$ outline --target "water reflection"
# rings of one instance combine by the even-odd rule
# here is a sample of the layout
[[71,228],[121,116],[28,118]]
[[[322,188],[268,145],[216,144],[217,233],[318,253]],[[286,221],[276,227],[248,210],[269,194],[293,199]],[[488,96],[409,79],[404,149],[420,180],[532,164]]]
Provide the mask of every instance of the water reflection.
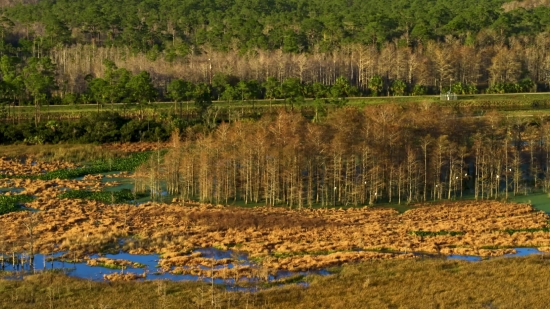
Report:
[[[122,252],[117,254],[91,255],[88,259],[104,258],[129,261],[140,267],[128,267],[123,270],[87,265],[85,261],[73,262],[68,259],[61,259],[63,252],[45,256],[36,253],[33,264],[36,271],[51,270],[61,271],[70,276],[97,281],[104,281],[104,275],[123,272],[146,276],[137,280],[155,280],[159,279],[177,281],[200,281],[222,285],[231,291],[256,291],[262,286],[272,286],[283,285],[285,279],[298,278],[291,281],[304,287],[308,285],[304,280],[305,276],[312,274],[329,275],[330,273],[327,269],[305,272],[277,271],[275,275],[268,275],[267,280],[261,280],[255,277],[242,277],[237,281],[233,278],[221,279],[185,274],[175,274],[168,271],[162,271],[159,267],[159,262],[163,257],[157,254],[137,255]],[[240,266],[246,266],[257,267],[254,263],[250,261],[245,253],[229,250],[224,251],[213,248],[202,248],[189,253],[189,255],[200,253],[201,258],[207,258],[216,260],[227,259],[237,260]],[[19,275],[12,278],[20,278],[22,271],[31,271],[28,261],[28,256],[20,255],[16,257],[24,261],[24,267],[12,264],[11,256],[5,256],[2,270],[8,273],[16,271]],[[520,257],[544,253],[535,248],[515,248],[516,253],[504,255],[503,257]],[[484,258],[478,256],[450,255],[445,258],[453,260],[480,261]],[[213,266],[214,271],[224,268],[234,268],[235,264]],[[198,267],[206,270],[212,269],[204,266]],[[423,257],[430,257],[430,255],[423,255]]]
[[[123,272],[139,275],[145,274],[145,278],[137,280],[155,280],[159,279],[177,281],[201,281],[211,283],[213,278],[186,274],[175,274],[168,271],[162,271],[159,267],[159,262],[163,257],[157,254],[137,255],[122,252],[117,254],[91,255],[88,259],[104,258],[129,261],[143,267],[130,267],[123,269],[114,269],[98,266],[91,266],[84,262],[71,262],[70,258],[60,259],[65,253],[58,253],[51,255],[36,254],[33,263],[35,271],[54,270],[63,272],[70,276],[97,281],[104,281],[104,275]],[[225,285],[229,290],[250,291],[256,290],[258,284],[271,283],[276,283],[280,280],[294,276],[305,276],[311,274],[328,275],[329,271],[323,270],[304,272],[279,271],[274,275],[269,275],[267,281],[254,277],[240,277],[237,282],[234,278],[221,279],[217,277],[213,279],[214,284]],[[188,255],[200,253],[202,258],[207,258],[216,260],[229,259],[238,260],[238,266],[257,266],[249,260],[247,255],[241,252],[229,250],[224,251],[213,248],[202,248],[194,251]],[[16,259],[23,259],[24,267],[18,266],[14,267],[11,261],[11,256],[4,256],[4,272],[12,272],[31,271],[28,261],[28,256],[20,255]],[[234,268],[234,264],[230,263],[226,265],[220,265],[213,267],[214,271],[224,268]],[[199,269],[210,270],[210,267],[200,266]],[[305,283],[298,280],[296,283]]]
[[[522,257],[532,255],[542,254],[545,253],[540,251],[536,248],[514,248],[516,251],[516,253],[510,254],[506,254],[500,257]],[[479,256],[456,255],[450,255],[446,257],[448,258],[446,259],[455,259],[469,261],[481,261],[483,258]],[[494,257],[489,257],[492,258],[496,258]]]

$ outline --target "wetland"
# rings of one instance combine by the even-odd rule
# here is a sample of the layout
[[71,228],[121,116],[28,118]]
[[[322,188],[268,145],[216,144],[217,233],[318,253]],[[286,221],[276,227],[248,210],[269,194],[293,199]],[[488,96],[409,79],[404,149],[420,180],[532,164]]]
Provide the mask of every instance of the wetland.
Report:
[[[254,122],[238,121],[222,124],[207,132],[173,131],[169,142],[128,144],[36,146],[12,145],[1,149],[0,170],[0,294],[22,305],[32,303],[43,290],[51,291],[44,306],[55,300],[80,302],[92,288],[107,293],[124,290],[136,300],[143,286],[156,286],[157,292],[149,298],[168,302],[183,288],[190,306],[203,307],[223,299],[236,306],[259,306],[258,299],[287,302],[274,296],[279,291],[306,298],[310,293],[334,297],[319,290],[319,286],[329,282],[345,291],[345,282],[378,292],[374,298],[391,308],[390,296],[379,291],[378,287],[390,287],[403,270],[417,274],[421,281],[439,280],[442,271],[473,279],[460,270],[490,267],[489,277],[513,264],[533,270],[545,263],[550,247],[547,170],[550,147],[543,142],[549,131],[547,123],[521,128],[495,113],[482,118],[454,118],[419,109],[415,117],[394,105],[335,111],[325,123],[311,122],[299,114],[282,110]],[[74,297],[57,291],[57,286],[82,286]],[[434,134],[415,139],[405,138],[421,129]],[[133,307],[110,298],[101,301],[117,307]],[[355,272],[366,270],[375,271],[367,278]],[[516,272],[514,278],[525,282],[525,274]],[[97,294],[91,301],[99,307]],[[509,132],[521,133],[521,138]]]
[[[64,179],[39,179],[48,172],[37,173],[20,167],[21,162],[3,158],[5,169],[29,172],[0,180],[4,198],[27,197],[17,204],[24,206],[21,210],[7,213],[0,217],[0,224],[4,230],[0,239],[0,247],[6,270],[23,256],[33,255],[33,270],[38,270],[42,259],[46,269],[51,260],[50,269],[63,269],[60,264],[72,265],[76,277],[112,280],[127,280],[129,274],[135,274],[134,279],[152,278],[182,280],[188,276],[195,278],[214,278],[220,283],[230,278],[262,278],[274,280],[280,271],[288,275],[306,272],[322,272],[341,265],[374,260],[399,259],[417,259],[426,256],[446,255],[452,258],[479,259],[486,257],[545,252],[550,249],[549,216],[529,204],[470,200],[414,204],[402,213],[390,207],[315,208],[293,209],[286,207],[242,207],[215,205],[166,196],[166,202],[152,201],[150,196],[140,195],[142,201],[134,198],[135,173],[131,171],[116,171]],[[108,276],[126,270],[126,277]],[[63,163],[52,163],[53,169],[64,167]],[[106,268],[93,274],[93,266]],[[134,263],[145,266],[133,268]],[[45,162],[33,165],[48,166]],[[209,252],[204,257],[200,250]],[[128,192],[125,198],[120,192]]]

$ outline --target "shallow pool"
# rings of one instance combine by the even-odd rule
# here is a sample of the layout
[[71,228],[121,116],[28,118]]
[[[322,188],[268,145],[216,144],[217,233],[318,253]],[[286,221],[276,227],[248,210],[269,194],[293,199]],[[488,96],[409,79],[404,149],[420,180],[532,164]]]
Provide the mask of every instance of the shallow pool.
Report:
[[[516,252],[517,253],[511,254],[506,254],[501,257],[520,257],[532,255],[542,254],[544,253],[535,248],[515,248]],[[468,261],[481,261],[483,258],[479,256],[454,255],[453,255],[450,255],[446,257],[449,259],[456,259]]]
[[[122,269],[112,269],[99,266],[92,266],[88,265],[84,262],[74,263],[61,261],[59,258],[64,253],[58,253],[53,255],[53,260],[51,255],[45,256],[41,254],[36,254],[33,263],[35,271],[52,270],[57,270],[62,271],[70,276],[97,281],[103,281],[106,274],[121,273]],[[158,263],[161,258],[159,254],[141,255],[137,255],[126,253],[120,253],[116,254],[106,254],[100,256],[106,258],[124,260],[138,263],[144,266],[143,268],[133,268],[129,267],[124,269],[124,273],[133,273],[137,275],[142,275],[146,272],[146,277],[138,280],[155,280],[159,279],[177,281],[197,281],[212,282],[211,278],[195,276],[196,275],[181,275],[158,271]],[[250,262],[246,254],[229,250],[224,251],[213,248],[200,248],[189,254],[200,252],[202,258],[209,258],[217,260],[231,258],[238,260],[240,266],[256,266]],[[293,276],[313,274],[328,275],[329,271],[324,270],[304,272],[277,271],[276,275],[269,275],[267,282],[272,282]],[[214,283],[224,285],[231,290],[252,289],[248,287],[244,288],[236,286],[235,278],[229,279],[214,279]],[[4,271],[20,271],[21,269],[16,266],[14,270],[13,264],[5,263]],[[260,282],[258,279],[241,277],[238,282]],[[229,264],[214,267],[215,271],[225,267],[232,268],[236,265]],[[23,270],[30,271],[30,267],[27,262]],[[92,255],[88,257],[92,259],[100,257],[99,255]],[[202,266],[198,267],[209,271],[210,268]],[[23,256],[26,261],[29,257]]]
[[[134,273],[138,275],[142,275],[146,272],[146,280],[157,279],[161,279],[177,281],[204,281],[211,282],[211,279],[192,275],[180,275],[167,272],[158,271],[159,263],[161,256],[157,254],[141,255],[130,254],[121,252],[117,254],[93,255],[89,256],[90,260],[101,257],[112,259],[124,260],[140,264],[144,266],[143,268],[135,268],[129,267],[123,271],[126,273]],[[87,265],[85,261],[77,263],[65,262],[58,258],[64,253],[57,253],[57,254],[45,256],[41,254],[36,254],[34,261],[34,269],[38,271],[55,269],[62,271],[71,276],[97,281],[104,280],[103,275],[114,273],[119,273],[123,270],[117,269],[111,269],[99,266],[93,266]],[[212,248],[202,248],[196,250],[189,254],[196,253],[201,253],[201,257],[217,260],[231,258],[239,261],[239,266],[250,266],[255,267],[255,264],[250,261],[245,253],[238,252],[230,250],[225,251]],[[276,275],[269,275],[268,282],[287,278],[292,276],[313,274],[326,275],[330,273],[325,269],[315,271],[305,272],[277,271]],[[544,253],[535,248],[515,248],[516,253],[504,255],[503,257],[519,257],[531,255],[541,254]],[[445,257],[448,259],[471,261],[481,261],[483,258],[479,256],[451,255]],[[230,286],[235,285],[235,279],[214,279],[214,283]],[[4,265],[4,271],[20,271],[21,269],[6,262]],[[215,271],[225,267],[230,268],[234,268],[234,264],[215,266]],[[257,281],[257,279],[243,277],[239,281],[252,282]],[[30,270],[30,266],[26,262],[24,270]],[[199,268],[207,270],[211,268],[199,266]],[[22,256],[27,261],[28,257]]]

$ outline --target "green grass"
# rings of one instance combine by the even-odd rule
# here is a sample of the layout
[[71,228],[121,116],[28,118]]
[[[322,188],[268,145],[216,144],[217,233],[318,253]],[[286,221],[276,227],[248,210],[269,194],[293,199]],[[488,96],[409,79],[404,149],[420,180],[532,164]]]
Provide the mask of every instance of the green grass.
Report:
[[429,95],[431,96],[412,96],[394,97],[390,96],[366,97],[356,97],[347,99],[347,105],[372,105],[394,103],[399,104],[418,103],[422,103],[426,102],[433,103],[437,103],[441,102],[439,96]]
[[[524,258],[509,258],[491,259],[479,262],[453,261],[437,259],[385,260],[333,267],[332,275],[326,276],[312,275],[300,278],[299,276],[286,278],[271,288],[257,292],[228,292],[222,286],[201,282],[182,282],[155,280],[155,276],[149,276],[145,282],[96,282],[68,277],[62,274],[48,272],[29,276],[22,280],[0,280],[0,308],[38,309],[55,308],[59,309],[72,308],[211,308],[213,301],[218,308],[344,308],[547,308],[550,301],[547,279],[550,275],[550,260],[540,256]],[[293,283],[302,281],[310,283],[306,289]],[[282,282],[288,285],[279,287]]]
[[19,210],[22,203],[24,203],[32,201],[34,199],[30,196],[26,195],[0,195],[0,215],[11,212]]
[[315,256],[326,255],[338,252],[351,252],[353,251],[345,250],[336,251],[332,250],[322,250],[322,251],[302,252],[275,252],[273,253],[273,257],[278,258],[286,258],[295,256],[299,256],[310,255]]
[[[416,103],[435,103],[446,106],[455,107],[479,107],[484,108],[517,107],[522,106],[539,108],[550,107],[550,93],[512,94],[495,94],[459,95],[457,101],[441,101],[439,95],[409,96],[403,96],[397,97],[389,96],[367,97],[355,97],[347,98],[347,104],[360,106],[393,103],[401,104]],[[65,106],[51,105],[42,106],[41,113],[45,119],[47,115],[58,117],[62,115],[74,117],[86,116],[98,110],[98,106],[94,104],[78,104]],[[211,106],[225,108],[257,108],[262,109],[274,107],[290,106],[281,99],[270,102],[270,100],[242,101],[214,101]],[[155,102],[141,107],[145,116],[149,116],[164,112],[174,112],[174,102]],[[140,112],[140,105],[134,104],[115,103],[117,104],[105,104],[99,111],[114,111],[124,114],[134,114]],[[21,106],[13,109],[15,117],[33,117],[35,113],[35,106]],[[195,112],[194,102],[182,102],[182,112],[186,113],[188,103],[190,112]],[[310,106],[313,99],[308,98],[301,106]],[[179,102],[176,109],[179,113]]]
[[547,193],[535,193],[533,194],[521,195],[511,196],[511,201],[522,203],[528,203],[532,205],[535,209],[550,213],[550,199]]
[[126,265],[120,265],[104,263],[97,263],[99,264],[92,266],[95,267],[100,267],[110,269],[116,269],[116,270],[132,268],[145,268],[146,266],[146,265],[139,263],[134,263],[130,266]]
[[[116,270],[123,269],[123,266],[121,265],[107,264],[101,263],[97,263],[99,264],[92,266],[95,267],[100,267],[110,269]],[[124,267],[124,269],[127,269],[127,267]]]
[[294,284],[303,282],[306,277],[307,276],[301,275],[295,275],[275,281],[269,282],[265,282],[261,284],[261,287],[265,289],[265,288],[269,288],[276,287],[283,285]]
[[[97,112],[99,107],[95,104],[77,104],[73,105],[43,105],[40,112],[44,115],[69,114],[74,116],[79,115],[85,115],[91,112]],[[140,106],[137,104],[129,104],[117,103],[113,105],[109,104],[104,105],[98,110],[101,112],[106,111],[129,112],[136,112],[140,110]],[[156,102],[143,107],[144,111],[148,112],[154,110],[169,109],[173,109],[174,104],[171,102]],[[19,106],[11,110],[16,114],[16,118],[18,114],[35,114],[35,106]]]
[[131,153],[129,156],[124,158],[102,159],[82,168],[68,170],[66,169],[49,172],[39,176],[38,179],[49,180],[58,178],[61,179],[67,179],[80,177],[91,174],[96,174],[114,171],[132,171],[146,161],[150,156],[152,152]]
[[550,227],[547,227],[543,228],[537,228],[519,229],[515,230],[511,229],[507,229],[503,231],[511,235],[518,232],[526,232],[530,233],[539,232],[546,232],[546,233],[550,232]]
[[[152,152],[138,152],[130,154],[128,157],[120,158],[101,159],[93,162],[81,168],[69,169],[63,169],[47,172],[43,174],[30,176],[28,175],[13,175],[15,176],[0,175],[0,178],[22,178],[46,180],[61,179],[68,179],[82,177],[91,174],[96,174],[114,171],[132,171],[146,161],[150,156]],[[164,150],[163,154],[167,152]]]
[[426,237],[443,236],[447,236],[447,235],[451,236],[464,235],[464,232],[456,231],[440,231],[436,232],[422,231],[410,231],[409,234],[417,236]]
[[486,245],[484,246],[480,246],[479,249],[494,250],[502,249],[506,249],[511,248],[506,246],[490,245]]
[[64,199],[83,199],[94,200],[102,202],[107,204],[112,203],[123,203],[133,201],[133,200],[143,198],[149,195],[145,193],[138,193],[135,195],[130,189],[124,189],[120,191],[105,192],[107,191],[99,191],[97,192],[85,190],[73,190],[65,192],[57,197]]

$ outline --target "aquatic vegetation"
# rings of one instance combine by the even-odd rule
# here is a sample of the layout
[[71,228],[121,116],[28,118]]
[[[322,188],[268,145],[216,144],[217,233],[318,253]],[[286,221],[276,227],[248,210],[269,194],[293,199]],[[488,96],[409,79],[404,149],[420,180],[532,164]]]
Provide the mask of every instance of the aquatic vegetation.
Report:
[[152,152],[138,152],[130,154],[128,157],[121,158],[102,159],[80,168],[72,169],[65,169],[48,172],[42,175],[35,177],[42,180],[63,179],[68,179],[80,177],[91,174],[96,174],[114,171],[132,171],[146,161],[150,156]]
[[417,236],[425,237],[442,236],[449,235],[451,236],[464,235],[464,232],[456,231],[439,231],[435,232],[425,231],[410,231],[409,234]]
[[[138,307],[157,308],[162,304],[169,308],[208,308],[213,298],[217,304],[230,304],[231,308],[385,308],[401,306],[413,308],[437,307],[443,305],[455,308],[485,308],[489,302],[496,308],[544,308],[550,301],[547,279],[550,275],[549,259],[540,256],[514,259],[492,259],[476,263],[438,259],[390,260],[344,265],[331,268],[331,275],[323,276],[312,274],[299,274],[275,280],[270,283],[258,283],[258,287],[267,289],[255,289],[256,284],[243,281],[229,293],[226,286],[208,281],[189,282],[157,280],[153,273],[138,272],[133,275],[119,272],[104,279],[121,278],[145,280],[141,282],[112,282],[92,281],[69,277],[61,273],[46,272],[30,276],[24,280],[0,280],[0,307],[11,308],[70,308],[96,308],[98,304],[111,308],[134,308]],[[427,297],[419,296],[418,290],[423,292]],[[511,286],[513,290],[502,287]],[[302,283],[307,282],[307,289]]]
[[532,233],[539,232],[543,232],[547,233],[550,232],[550,226],[546,227],[540,228],[535,228],[517,229],[507,229],[503,231],[507,233],[509,234],[512,235],[515,233],[524,232]]
[[[180,200],[173,204],[148,202],[135,206],[127,203],[145,195],[138,195],[129,189],[107,192],[106,187],[121,184],[114,181],[105,181],[105,176],[95,172],[101,169],[131,169],[141,162],[154,163],[162,162],[162,150],[151,156],[152,152],[132,155],[126,158],[98,161],[92,165],[61,171],[55,173],[89,172],[95,167],[94,173],[84,175],[82,179],[60,179],[44,180],[36,176],[0,180],[0,186],[17,189],[27,196],[37,197],[25,206],[38,210],[32,218],[36,232],[33,241],[34,252],[71,252],[73,261],[93,253],[124,252],[136,254],[162,253],[160,268],[165,272],[206,274],[203,268],[228,266],[234,263],[244,267],[240,274],[248,272],[238,256],[227,256],[215,262],[201,257],[190,258],[185,254],[197,248],[237,249],[248,255],[246,260],[261,265],[269,270],[302,271],[329,267],[369,260],[415,258],[414,251],[431,254],[495,256],[513,253],[515,247],[550,247],[550,233],[546,233],[550,217],[546,214],[536,211],[530,205],[504,203],[496,201],[470,201],[418,204],[403,213],[390,208],[371,207],[340,209],[333,208],[292,210],[281,207],[260,207],[250,208],[230,207]],[[16,212],[0,216],[0,225],[4,227],[3,242],[14,244],[14,250],[24,251],[29,246],[28,217]],[[235,275],[226,271],[218,273],[219,277]],[[147,168],[141,171],[146,178]],[[51,177],[53,172],[42,176]],[[70,177],[66,174],[59,177]]]
[[[274,207],[244,208],[209,205],[187,206],[176,204],[145,203],[138,206],[123,204],[111,207],[109,203],[78,198],[45,198],[41,195],[26,206],[42,211],[35,213],[36,228],[40,233],[34,244],[36,252],[71,251],[81,257],[86,253],[103,252],[107,247],[111,253],[120,250],[135,254],[163,253],[164,264],[170,267],[185,266],[191,263],[183,253],[196,248],[235,248],[248,254],[249,261],[256,261],[273,269],[293,270],[322,268],[343,263],[377,259],[414,257],[402,253],[422,252],[434,254],[459,254],[491,256],[513,253],[512,247],[550,247],[550,234],[527,229],[542,229],[547,227],[548,215],[535,211],[530,205],[501,203],[495,201],[473,202],[456,202],[417,207],[402,214],[392,209],[373,208],[327,209],[296,211]],[[27,240],[25,224],[26,217],[16,213],[0,216],[0,225],[5,226],[4,241],[24,245]],[[523,231],[511,234],[503,232],[506,228]],[[409,231],[425,231],[424,237]],[[208,267],[213,263],[206,261],[201,266]],[[484,246],[499,246],[486,250]],[[239,257],[226,257],[235,260]]]
[[87,260],[86,263],[87,265],[92,266],[102,267],[112,269],[118,269],[139,268],[144,268],[145,266],[143,264],[126,260],[120,259],[113,259],[101,257]]
[[26,195],[0,195],[0,215],[8,213],[14,211],[19,210],[22,203],[25,203],[30,202],[34,199],[30,196]]
[[[41,174],[24,174],[4,173],[0,174],[0,178],[11,178],[34,179],[44,180],[63,179],[69,179],[81,177],[91,174],[96,174],[114,171],[132,171],[145,162],[150,156],[152,152],[136,152],[130,154],[126,157],[109,158],[105,159],[100,159],[80,167],[63,168],[54,170],[47,170]],[[166,152],[162,151],[160,152],[163,154]]]
[[107,204],[112,203],[120,203],[129,202],[141,198],[148,196],[148,194],[144,193],[135,193],[128,189],[121,189],[123,190],[112,192],[100,191],[78,190],[73,190],[67,191],[58,196],[58,198],[63,199],[85,199],[99,201]]
[[134,281],[134,280],[146,278],[146,273],[141,274],[129,273],[110,273],[112,274],[107,274],[103,275],[103,278],[108,281]]

